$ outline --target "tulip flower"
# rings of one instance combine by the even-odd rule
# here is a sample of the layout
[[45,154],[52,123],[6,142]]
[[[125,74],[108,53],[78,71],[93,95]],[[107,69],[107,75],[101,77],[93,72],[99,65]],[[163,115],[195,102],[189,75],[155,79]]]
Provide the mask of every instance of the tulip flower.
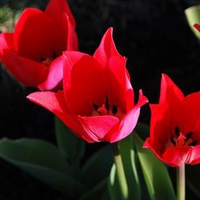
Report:
[[160,98],[158,104],[150,104],[151,112],[150,133],[150,137],[146,139],[143,147],[152,150],[155,155],[163,162],[171,166],[179,167],[185,164],[190,164],[192,165],[200,163],[200,92],[193,93],[188,95],[184,97],[184,95],[180,89],[173,82],[167,75],[163,74],[162,76],[160,92]]
[[149,101],[140,91],[138,103],[134,106],[134,93],[126,66],[126,59],[119,54],[115,46],[112,36],[113,29],[109,28],[103,37],[99,47],[97,49],[93,56],[84,53],[73,51],[68,51],[64,52],[63,58],[65,61],[63,75],[63,89],[56,92],[50,91],[41,91],[33,93],[28,96],[28,99],[44,107],[52,112],[56,115],[78,136],[90,143],[103,141],[112,143],[121,140],[130,134],[133,130],[137,123],[140,111],[140,107]]
[[4,33],[0,34],[0,58],[2,62],[13,76],[24,85],[32,87],[37,87],[42,90],[47,89],[53,89],[59,86],[62,81],[62,71],[61,66],[63,66],[59,57],[61,56],[63,51],[72,50],[78,50],[78,41],[75,29],[76,24],[74,18],[66,1],[64,0],[50,0],[44,12],[35,8],[28,8],[24,10],[18,20],[13,33]]

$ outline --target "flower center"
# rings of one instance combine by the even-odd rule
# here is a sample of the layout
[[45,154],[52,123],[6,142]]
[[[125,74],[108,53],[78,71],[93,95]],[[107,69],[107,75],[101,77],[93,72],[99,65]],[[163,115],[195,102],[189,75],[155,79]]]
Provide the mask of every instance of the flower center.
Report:
[[108,115],[112,115],[118,117],[120,120],[123,117],[124,113],[122,113],[119,107],[118,107],[114,104],[111,106],[109,103],[108,96],[106,96],[105,100],[105,104],[104,102],[101,106],[96,105],[98,104],[93,103],[93,105],[94,111],[93,109],[92,114],[93,116]]
[[44,57],[40,58],[40,62],[45,65],[47,66],[51,66],[50,65],[55,58],[57,57],[55,53],[54,52],[52,58],[51,56],[49,57]]
[[193,137],[193,132],[188,132],[187,134],[183,135],[179,128],[176,126],[174,130],[174,134],[169,138],[171,139],[167,142],[166,147],[170,147],[181,146],[194,146],[198,144],[198,140],[194,140]]

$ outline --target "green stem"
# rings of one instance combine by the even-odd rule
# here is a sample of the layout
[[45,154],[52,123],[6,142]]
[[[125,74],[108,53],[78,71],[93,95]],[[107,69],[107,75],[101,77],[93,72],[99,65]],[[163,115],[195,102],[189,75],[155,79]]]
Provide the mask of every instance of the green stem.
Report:
[[116,172],[119,183],[119,191],[121,194],[123,200],[128,200],[128,186],[126,180],[123,164],[121,156],[119,149],[118,143],[113,143],[112,146],[114,154],[114,160],[116,168]]
[[177,200],[185,200],[185,164],[181,165],[178,169],[177,167]]

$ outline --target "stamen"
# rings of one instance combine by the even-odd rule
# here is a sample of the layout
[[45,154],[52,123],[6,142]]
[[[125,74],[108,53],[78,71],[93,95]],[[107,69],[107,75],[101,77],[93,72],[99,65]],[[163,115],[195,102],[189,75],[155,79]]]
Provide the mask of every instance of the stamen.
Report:
[[186,137],[185,141],[188,141],[191,137],[193,134],[193,132],[190,132],[185,135]]
[[176,145],[176,143],[173,136],[170,137],[170,141],[175,147]]
[[175,131],[176,136],[179,137],[180,135],[180,131],[178,127],[176,126],[174,131]]
[[118,109],[116,105],[113,105],[112,109],[112,113],[115,114],[118,112]]
[[98,108],[98,106],[94,103],[93,102],[93,107],[96,111]]
[[108,97],[106,96],[105,106],[107,111],[109,111],[109,106]]
[[189,146],[193,146],[197,145],[198,141],[196,141],[198,140],[194,141],[188,144]]

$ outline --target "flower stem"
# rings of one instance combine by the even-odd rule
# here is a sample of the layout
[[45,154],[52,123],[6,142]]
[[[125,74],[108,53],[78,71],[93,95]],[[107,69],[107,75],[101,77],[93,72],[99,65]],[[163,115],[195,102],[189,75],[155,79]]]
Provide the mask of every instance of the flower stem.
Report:
[[128,200],[128,186],[126,180],[125,173],[122,160],[121,155],[119,149],[118,143],[113,143],[112,146],[114,154],[114,160],[116,168],[116,172],[119,183],[119,191],[121,195],[121,198],[124,200]]
[[181,165],[181,166],[177,168],[177,200],[185,200],[185,164]]

